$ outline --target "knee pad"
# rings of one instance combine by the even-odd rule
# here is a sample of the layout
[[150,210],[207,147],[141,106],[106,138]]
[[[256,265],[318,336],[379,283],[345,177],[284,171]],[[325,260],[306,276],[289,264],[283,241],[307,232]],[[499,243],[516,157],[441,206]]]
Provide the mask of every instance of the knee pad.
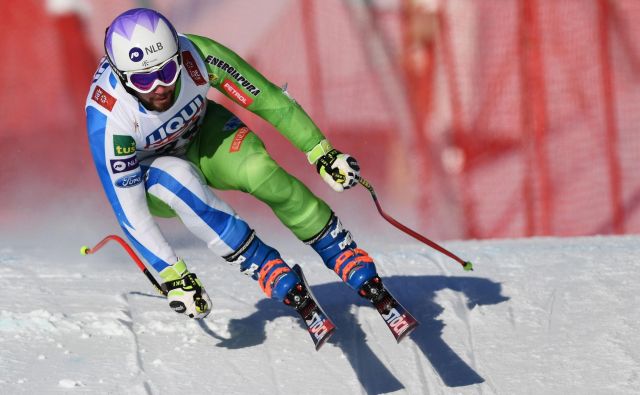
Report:
[[278,251],[264,243],[256,236],[253,230],[247,239],[238,250],[224,258],[230,263],[239,265],[241,272],[257,281],[263,291],[268,297],[283,301],[290,289],[301,281],[297,274],[283,261]]
[[355,290],[359,290],[364,283],[377,275],[376,269],[373,261],[366,251],[358,248],[349,231],[344,229],[338,218],[333,214],[326,227],[314,238],[305,242],[311,246],[321,257],[328,268],[332,270],[346,283]]

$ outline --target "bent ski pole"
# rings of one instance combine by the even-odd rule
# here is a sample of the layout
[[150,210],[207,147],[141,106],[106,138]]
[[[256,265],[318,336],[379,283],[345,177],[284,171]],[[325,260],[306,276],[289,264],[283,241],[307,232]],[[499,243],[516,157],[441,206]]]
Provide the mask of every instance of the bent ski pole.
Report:
[[370,192],[378,211],[384,219],[400,230],[440,252],[460,263],[465,271],[469,271],[473,270],[473,264],[469,261],[465,261],[443,247],[404,225],[385,213],[382,209],[372,185],[366,180],[359,176],[357,176],[357,181]]
[[168,292],[161,286],[129,245],[120,237],[116,235],[108,235],[92,248],[86,246],[82,246],[80,251],[82,255],[93,254],[102,248],[107,242],[111,240],[115,241],[121,245],[133,260],[141,271],[143,272],[159,294],[166,296]]

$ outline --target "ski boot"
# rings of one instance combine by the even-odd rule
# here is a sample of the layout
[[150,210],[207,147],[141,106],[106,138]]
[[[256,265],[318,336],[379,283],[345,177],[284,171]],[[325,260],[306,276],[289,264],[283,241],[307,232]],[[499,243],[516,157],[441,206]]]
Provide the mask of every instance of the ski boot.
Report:
[[325,265],[332,270],[346,283],[355,291],[359,291],[363,284],[377,275],[375,265],[371,257],[363,250],[358,248],[349,231],[343,228],[342,224],[333,213],[329,222],[321,232],[314,238],[305,242],[311,246],[321,257]]
[[297,274],[293,272],[289,266],[282,260],[278,251],[266,244],[252,231],[247,239],[234,253],[224,257],[229,263],[238,265],[242,273],[258,281],[260,287],[267,297],[283,301],[289,290],[301,281]]
[[418,324],[417,320],[402,306],[384,286],[377,272],[373,261],[366,251],[358,248],[349,231],[345,230],[337,217],[333,214],[327,226],[314,238],[307,242],[322,258],[326,266],[334,271],[338,276],[361,296],[372,303],[385,322],[395,338],[399,342],[415,328]]
[[320,307],[311,293],[305,279],[301,269],[298,265],[294,266],[293,270],[284,262],[277,251],[260,240],[253,231],[237,251],[225,257],[228,262],[239,265],[241,272],[255,279],[267,297],[278,300],[294,308],[303,320],[311,336],[317,350],[327,341],[336,327]]

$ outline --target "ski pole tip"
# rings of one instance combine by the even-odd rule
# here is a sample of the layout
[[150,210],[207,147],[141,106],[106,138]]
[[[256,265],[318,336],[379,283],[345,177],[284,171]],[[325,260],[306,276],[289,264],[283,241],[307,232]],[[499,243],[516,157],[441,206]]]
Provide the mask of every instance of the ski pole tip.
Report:
[[463,267],[464,270],[467,271],[473,271],[473,265],[471,261],[465,261]]
[[80,250],[81,255],[87,255],[89,252],[90,248],[87,246],[82,246]]

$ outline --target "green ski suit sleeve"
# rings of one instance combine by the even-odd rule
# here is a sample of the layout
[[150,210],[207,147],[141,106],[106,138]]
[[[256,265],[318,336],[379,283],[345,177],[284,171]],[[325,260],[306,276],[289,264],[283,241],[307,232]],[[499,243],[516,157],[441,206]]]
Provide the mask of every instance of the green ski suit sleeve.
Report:
[[239,56],[231,50],[211,39],[195,35],[187,34],[206,64],[210,85],[271,124],[296,147],[303,152],[307,153],[325,138],[320,130],[297,102],[290,97],[279,87],[272,83]]

